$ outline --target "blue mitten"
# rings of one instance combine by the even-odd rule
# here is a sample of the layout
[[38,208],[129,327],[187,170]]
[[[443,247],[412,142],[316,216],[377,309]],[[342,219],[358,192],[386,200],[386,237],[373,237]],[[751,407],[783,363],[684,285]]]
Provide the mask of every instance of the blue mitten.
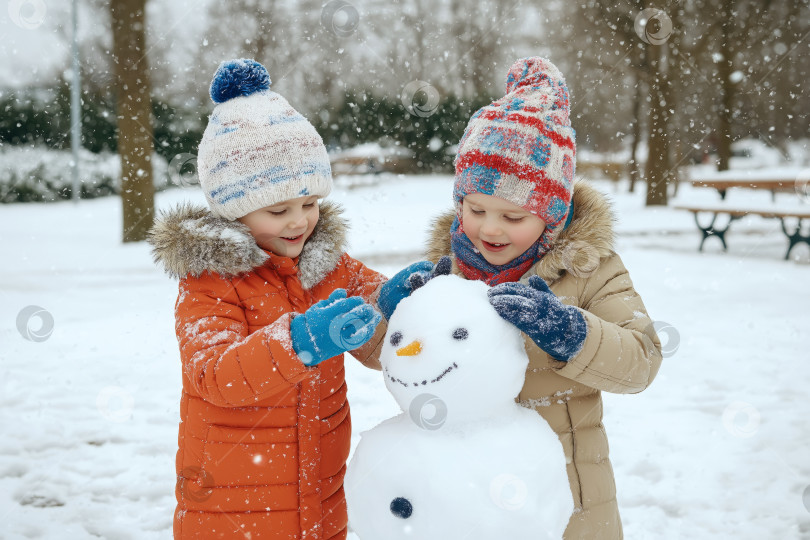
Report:
[[366,303],[358,296],[347,298],[345,289],[336,289],[328,298],[313,305],[303,314],[295,316],[290,325],[293,349],[305,365],[314,366],[326,359],[360,347],[370,339],[381,319],[381,315],[370,305]]
[[410,265],[396,274],[382,286],[377,303],[380,310],[387,320],[390,318],[400,301],[407,297],[411,294],[412,290],[409,280],[412,274],[422,274],[426,277],[435,266],[429,261],[420,261]]
[[519,283],[504,283],[496,285],[488,291],[489,300],[500,316],[529,336],[538,346],[556,360],[567,361],[580,351],[586,338],[587,325],[583,315],[577,308],[563,304],[550,290],[545,282],[538,275],[529,278],[529,286]]

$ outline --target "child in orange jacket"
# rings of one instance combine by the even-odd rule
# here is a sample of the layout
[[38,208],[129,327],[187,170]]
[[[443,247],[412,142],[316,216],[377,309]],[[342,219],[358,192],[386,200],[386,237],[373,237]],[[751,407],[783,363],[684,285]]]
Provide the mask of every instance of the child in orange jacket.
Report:
[[347,227],[336,206],[318,202],[331,190],[331,169],[326,151],[318,132],[280,95],[272,91],[266,69],[253,60],[236,60],[220,65],[210,88],[216,106],[199,147],[198,172],[209,208],[182,206],[160,216],[149,236],[156,260],[180,280],[176,311],[176,328],[183,368],[174,532],[175,538],[274,538],[345,539],[347,519],[342,485],[351,432],[342,353],[347,352],[375,368],[385,324],[377,328],[381,316],[369,302],[375,302],[385,278],[344,253]]

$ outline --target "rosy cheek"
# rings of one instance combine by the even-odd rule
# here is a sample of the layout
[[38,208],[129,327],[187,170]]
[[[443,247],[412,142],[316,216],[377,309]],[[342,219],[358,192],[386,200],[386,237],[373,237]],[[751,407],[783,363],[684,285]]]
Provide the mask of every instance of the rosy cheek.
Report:
[[475,219],[465,219],[463,225],[463,229],[465,233],[469,237],[473,237],[477,236],[480,226]]
[[521,229],[513,233],[513,238],[512,242],[516,244],[528,246],[532,245],[539,237],[539,234],[535,234],[536,230],[527,230]]

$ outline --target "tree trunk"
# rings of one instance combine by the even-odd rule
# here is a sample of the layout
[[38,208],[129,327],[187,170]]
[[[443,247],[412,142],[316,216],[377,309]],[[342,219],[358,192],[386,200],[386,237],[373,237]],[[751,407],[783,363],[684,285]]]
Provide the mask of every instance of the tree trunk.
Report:
[[269,58],[268,49],[268,36],[272,36],[276,29],[271,18],[275,15],[274,2],[270,2],[266,9],[262,8],[253,10],[253,14],[256,19],[257,29],[256,35],[250,46],[244,45],[243,48],[246,57],[254,59],[266,66]]
[[468,91],[468,83],[469,79],[468,70],[468,65],[463,55],[467,53],[466,39],[466,26],[467,24],[465,19],[466,11],[462,0],[451,0],[450,10],[451,22],[450,31],[447,36],[448,40],[448,48],[455,53],[450,71],[446,74],[448,87],[457,92],[460,97],[465,98],[471,97]]
[[[472,22],[469,28],[471,32],[469,45],[470,50],[465,59],[472,67],[471,73],[473,93],[473,99],[493,96],[493,90],[489,78],[493,68],[494,61],[498,47],[496,43],[497,33],[491,32],[492,25],[499,21],[493,18],[493,13],[504,13],[510,11],[511,2],[503,2],[491,5],[479,2],[475,2],[469,5],[470,12],[474,14],[470,18]],[[498,96],[502,96],[505,91],[504,85],[499,85],[494,93]],[[491,19],[494,23],[488,23]]]
[[629,168],[629,192],[635,192],[635,183],[639,179],[641,172],[638,162],[637,151],[638,145],[641,139],[641,104],[643,96],[641,88],[642,82],[637,70],[634,76],[635,82],[635,91],[633,104],[632,137],[631,150]]
[[733,53],[729,42],[731,38],[729,25],[734,24],[732,13],[732,0],[724,0],[721,15],[724,22],[721,26],[720,45],[720,53],[722,57],[718,64],[718,73],[721,96],[720,108],[718,116],[718,171],[728,170],[731,154],[731,144],[732,140],[731,125],[732,105],[734,89],[734,84],[731,79],[733,60],[732,55]]
[[[649,70],[647,52],[635,45],[637,36],[632,34],[636,31],[628,27],[626,37],[631,44],[632,58],[632,73],[635,84],[632,107],[632,137],[630,159],[628,164],[629,186],[629,192],[634,193],[636,182],[642,179],[642,171],[638,161],[637,151],[642,138],[642,122],[643,106],[642,101],[644,97],[643,87],[645,75]],[[637,14],[643,10],[643,1],[635,0],[631,5],[632,13]],[[605,5],[599,4],[603,9]]]
[[669,120],[670,112],[668,81],[666,69],[662,64],[665,59],[666,46],[648,45],[646,49],[649,60],[649,82],[650,106],[648,128],[648,154],[646,168],[647,193],[646,206],[659,205],[666,205],[668,201],[667,187],[670,175]]
[[414,34],[416,62],[417,66],[414,78],[420,80],[426,80],[427,76],[426,61],[426,48],[427,48],[425,27],[426,21],[430,16],[425,10],[421,0],[417,0],[414,2],[416,13],[416,18],[413,29]]
[[112,0],[110,6],[113,31],[113,58],[117,95],[116,100],[118,127],[118,148],[121,164],[121,194],[123,206],[123,242],[144,241],[154,218],[154,192],[152,167],[153,137],[151,122],[151,96],[145,42],[145,0]]

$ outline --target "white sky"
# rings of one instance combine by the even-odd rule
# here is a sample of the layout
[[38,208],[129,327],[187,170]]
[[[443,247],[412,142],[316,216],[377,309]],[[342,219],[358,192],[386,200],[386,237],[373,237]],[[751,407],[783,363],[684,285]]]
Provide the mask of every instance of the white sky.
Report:
[[[70,64],[70,0],[8,0],[0,16],[0,88],[12,88],[34,84],[47,85],[59,69],[68,69]],[[210,0],[149,0],[147,18],[149,29],[148,41],[150,46],[159,46],[182,52],[188,48],[178,46],[200,34]],[[79,35],[82,40],[108,30],[109,22],[104,13],[90,8],[80,1],[79,16]]]

